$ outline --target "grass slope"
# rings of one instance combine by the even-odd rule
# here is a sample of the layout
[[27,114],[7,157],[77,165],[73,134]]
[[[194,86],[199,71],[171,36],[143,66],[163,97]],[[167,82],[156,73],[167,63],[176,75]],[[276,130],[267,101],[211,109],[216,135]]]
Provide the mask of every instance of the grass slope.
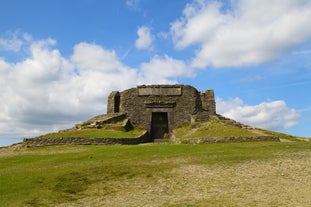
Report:
[[[256,143],[240,143],[197,145],[173,145],[167,144],[124,146],[63,146],[24,148],[0,148],[0,200],[1,206],[139,206],[256,206],[256,202],[264,202],[258,206],[283,206],[283,200],[275,197],[280,196],[289,189],[274,189],[278,182],[284,186],[283,179],[298,192],[311,192],[311,186],[304,186],[304,179],[310,179],[311,173],[306,164],[310,164],[311,156],[311,144],[306,142],[277,143],[273,142],[260,142]],[[284,171],[285,177],[282,177],[282,168],[274,168],[275,164],[266,164],[273,163],[275,159],[282,159],[274,163],[280,166],[289,162],[290,169],[296,166],[290,160],[295,160],[308,159],[303,163],[298,165],[293,171],[301,174],[301,177],[290,177],[289,171]],[[286,193],[286,203],[305,206],[311,201],[301,197],[295,202],[296,193],[290,194]],[[261,200],[257,195],[261,181],[266,185],[272,187],[275,192],[271,193],[268,188],[263,188],[261,194],[268,193],[267,198]],[[265,165],[262,170],[268,169],[266,173],[262,173],[255,167],[252,173],[252,167]],[[249,183],[252,179],[258,183],[252,187]],[[232,188],[237,190],[231,192]],[[286,162],[285,157],[289,157]]]
[[[255,128],[246,129],[226,124],[220,121],[216,118],[212,118],[209,122],[199,123],[192,125],[189,124],[177,127],[173,131],[174,136],[180,139],[203,138],[212,138],[229,137],[256,136],[267,135],[278,136],[280,139],[292,141],[300,141],[304,139],[297,137],[281,133]],[[99,129],[93,128],[77,130],[79,129],[73,129],[65,131],[61,131],[53,133],[50,133],[40,136],[42,138],[64,138],[68,137],[89,138],[137,138],[147,131],[139,128],[135,128],[127,132],[121,125],[122,121],[114,123],[115,126],[111,129]]]
[[202,123],[198,124],[194,126],[188,125],[184,125],[173,130],[176,138],[207,138],[211,137],[215,138],[219,137],[236,136],[253,136],[258,135],[258,134],[248,130],[237,127],[232,126],[221,122],[214,118],[209,121],[210,122]]
[[253,128],[251,127],[247,129],[233,126],[222,122],[217,119],[213,118],[208,122],[204,123],[199,123],[193,126],[189,125],[191,124],[181,126],[174,129],[173,131],[176,138],[184,139],[199,138],[213,138],[230,137],[235,136],[233,137],[254,136],[278,136],[281,140],[294,141],[307,141],[311,140],[311,139],[306,139],[278,132],[271,131],[263,129],[257,128]]

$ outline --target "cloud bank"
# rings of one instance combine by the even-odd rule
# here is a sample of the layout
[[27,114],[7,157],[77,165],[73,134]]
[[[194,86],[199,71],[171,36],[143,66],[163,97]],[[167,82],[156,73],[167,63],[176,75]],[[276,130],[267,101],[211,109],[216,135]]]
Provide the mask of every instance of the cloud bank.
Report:
[[24,60],[13,62],[9,62],[0,57],[0,137],[24,137],[33,136],[70,127],[75,123],[82,121],[95,115],[106,113],[106,99],[110,92],[114,90],[123,90],[141,84],[170,83],[176,83],[175,78],[189,75],[191,72],[183,61],[175,59],[166,55],[161,57],[157,55],[151,58],[149,62],[143,62],[139,68],[131,68],[120,61],[115,51],[106,49],[99,45],[91,43],[82,42],[73,46],[73,53],[67,58],[63,57],[60,51],[56,48],[56,41],[52,39],[45,39],[41,40],[29,42],[28,55]]
[[290,109],[283,100],[279,100],[270,102],[264,102],[257,105],[251,106],[245,104],[242,100],[238,98],[230,99],[226,101],[219,98],[216,99],[217,107],[217,113],[221,114],[227,117],[238,121],[242,123],[261,128],[273,130],[278,130],[287,129],[294,126],[298,124],[300,116],[295,109]]
[[241,0],[231,1],[231,7],[226,9],[220,1],[197,0],[189,4],[184,8],[182,17],[171,24],[170,32],[173,38],[176,48],[183,49],[193,44],[197,44],[199,47],[192,62],[193,67],[203,68],[207,66],[222,67],[234,67],[261,64],[276,59],[285,51],[291,50],[311,37],[311,2],[307,0]]

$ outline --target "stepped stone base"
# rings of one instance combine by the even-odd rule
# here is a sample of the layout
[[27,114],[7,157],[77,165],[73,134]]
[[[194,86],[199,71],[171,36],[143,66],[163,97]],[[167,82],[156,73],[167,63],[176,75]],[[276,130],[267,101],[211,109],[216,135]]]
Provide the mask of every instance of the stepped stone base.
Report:
[[255,128],[248,125],[243,124],[234,120],[223,116],[219,114],[217,114],[213,117],[217,117],[219,121],[220,121],[226,124],[237,127],[247,129],[253,129]]

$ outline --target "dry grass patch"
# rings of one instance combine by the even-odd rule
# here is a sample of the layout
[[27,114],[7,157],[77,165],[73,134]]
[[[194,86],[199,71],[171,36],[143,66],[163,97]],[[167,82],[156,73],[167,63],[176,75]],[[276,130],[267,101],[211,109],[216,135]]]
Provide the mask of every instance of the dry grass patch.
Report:
[[224,164],[218,163],[210,165],[185,163],[185,160],[175,159],[171,159],[168,161],[176,166],[164,174],[155,172],[150,175],[142,175],[134,177],[120,177],[120,179],[108,183],[104,182],[95,183],[85,192],[86,196],[74,203],[64,203],[59,206],[117,206],[169,206],[173,207],[182,206],[242,206],[309,206],[311,203],[311,172],[308,168],[311,163],[311,152],[295,152],[287,156],[282,153],[278,155],[278,158],[263,161],[257,160],[252,160],[231,164]]

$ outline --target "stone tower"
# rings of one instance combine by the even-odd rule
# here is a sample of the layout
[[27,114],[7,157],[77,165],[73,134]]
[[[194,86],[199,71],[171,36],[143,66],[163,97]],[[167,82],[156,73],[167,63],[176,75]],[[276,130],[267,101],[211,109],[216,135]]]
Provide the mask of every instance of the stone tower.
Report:
[[212,90],[207,90],[205,91],[200,93],[201,101],[202,105],[202,109],[209,112],[211,115],[215,115],[216,113],[216,107],[214,95],[214,91]]

